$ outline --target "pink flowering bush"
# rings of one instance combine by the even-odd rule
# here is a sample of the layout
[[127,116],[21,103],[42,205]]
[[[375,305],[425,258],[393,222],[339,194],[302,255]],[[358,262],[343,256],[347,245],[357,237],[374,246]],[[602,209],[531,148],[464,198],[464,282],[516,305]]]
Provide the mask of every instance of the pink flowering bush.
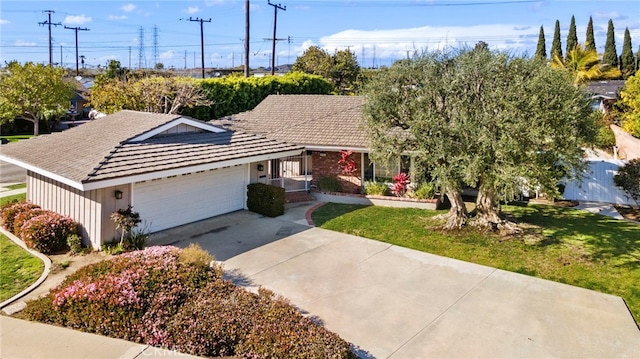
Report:
[[231,356],[251,358],[289,357],[334,357],[355,358],[347,342],[301,315],[283,299],[266,290],[260,290],[259,294],[250,293],[223,279],[221,267],[209,265],[211,256],[197,247],[183,250],[173,247],[149,247],[144,250],[126,253],[83,268],[71,275],[58,287],[45,296],[30,302],[20,314],[22,318],[65,326],[85,331],[171,349],[202,356]]
[[35,209],[39,209],[40,206],[24,201],[19,202],[14,202],[2,207],[1,214],[2,226],[11,232],[15,234],[19,234],[19,226],[17,231],[15,229],[15,219],[23,213],[27,214],[31,211]]
[[66,248],[66,237],[72,234],[77,234],[77,224],[70,217],[61,215],[51,211],[43,211],[37,215],[29,219],[21,226],[19,235],[28,247],[46,254],[55,252]]

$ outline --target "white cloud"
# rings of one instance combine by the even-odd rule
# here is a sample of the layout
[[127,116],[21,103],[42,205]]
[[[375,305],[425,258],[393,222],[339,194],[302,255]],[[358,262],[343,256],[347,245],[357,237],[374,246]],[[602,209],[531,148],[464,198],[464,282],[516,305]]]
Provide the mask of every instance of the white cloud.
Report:
[[6,25],[12,23],[8,20],[4,19],[0,19],[0,25]]
[[[518,53],[534,50],[537,42],[539,28],[514,24],[487,24],[467,27],[459,26],[452,26],[434,27],[430,26],[402,29],[365,31],[361,30],[347,30],[327,36],[321,37],[318,45],[330,53],[349,48],[362,61],[366,64],[371,64],[374,60],[403,58],[416,52],[420,52],[424,50],[441,50],[468,46],[472,48],[479,40],[488,43],[491,49],[506,49]],[[314,43],[309,40],[304,42],[302,46],[296,49],[297,55],[301,55],[303,51]]]
[[68,25],[82,25],[88,23],[92,21],[92,17],[88,17],[83,14],[82,15],[72,16],[73,15],[66,16],[64,20],[63,19],[63,24]]
[[602,19],[606,20],[611,19],[613,20],[626,18],[620,14],[620,13],[616,11],[612,11],[610,12],[595,12],[593,15],[594,19]]
[[24,47],[35,46],[36,46],[36,43],[32,42],[28,42],[21,40],[16,40],[14,44],[14,46]]
[[136,5],[129,3],[130,4],[123,5],[120,9],[125,12],[131,12],[135,10],[136,9]]
[[197,6],[190,6],[187,8],[182,10],[182,12],[190,14],[195,14],[201,11],[200,10]]
[[109,15],[108,18],[108,20],[118,21],[123,20],[125,20],[129,18],[125,15]]
[[164,52],[160,54],[159,53],[159,58],[163,60],[168,59],[172,59],[176,56],[176,52],[172,50],[171,50]]

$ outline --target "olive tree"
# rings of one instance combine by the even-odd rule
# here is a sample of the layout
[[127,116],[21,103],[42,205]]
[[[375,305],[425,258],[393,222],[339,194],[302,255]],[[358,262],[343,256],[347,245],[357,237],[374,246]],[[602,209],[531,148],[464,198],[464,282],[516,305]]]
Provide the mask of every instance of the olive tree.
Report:
[[56,116],[64,115],[69,108],[73,93],[74,87],[72,83],[64,79],[66,70],[28,62],[23,66],[17,62],[11,62],[6,67],[4,72],[0,74],[0,121],[4,123],[11,122],[18,118],[26,120],[34,124],[34,136],[39,135],[39,120],[46,120]]
[[[426,53],[411,60],[399,62],[379,72],[366,87],[364,113],[371,142],[373,160],[387,159],[409,153],[423,169],[429,171],[436,184],[449,199],[452,205],[448,214],[444,215],[446,229],[460,228],[467,223],[486,228],[518,232],[518,227],[500,214],[499,201],[513,199],[521,186],[538,186],[551,195],[558,195],[558,181],[584,167],[581,147],[594,141],[596,130],[596,120],[588,99],[580,88],[576,87],[568,73],[550,68],[541,60],[514,57],[502,52],[479,49],[440,53]],[[467,213],[460,191],[464,184],[479,188],[475,212]]]

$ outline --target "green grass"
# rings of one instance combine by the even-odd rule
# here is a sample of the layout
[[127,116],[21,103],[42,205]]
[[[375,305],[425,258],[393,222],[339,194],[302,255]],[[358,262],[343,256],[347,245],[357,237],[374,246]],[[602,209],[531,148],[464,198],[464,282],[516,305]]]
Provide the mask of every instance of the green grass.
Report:
[[515,218],[524,229],[523,234],[512,237],[502,237],[468,228],[452,232],[442,232],[437,227],[443,224],[431,218],[442,211],[334,204],[330,203],[317,209],[312,216],[314,223],[323,228],[356,235],[426,252],[565,283],[619,296],[625,300],[638,324],[640,321],[640,225],[573,209],[539,205],[519,206],[503,206],[504,212]]
[[22,194],[18,194],[4,197],[0,197],[0,207],[12,201],[20,201],[26,199],[26,193],[20,193]]
[[0,136],[0,138],[2,138],[6,139],[10,142],[16,142],[23,139],[28,139],[33,137],[33,135],[12,135],[10,136]]
[[20,183],[11,185],[3,187],[6,188],[10,190],[20,189],[22,188],[26,188],[26,183]]
[[0,302],[1,302],[19,293],[38,279],[44,270],[44,263],[38,258],[33,256],[19,246],[14,243],[4,235],[0,234],[0,258],[3,258],[0,262]]

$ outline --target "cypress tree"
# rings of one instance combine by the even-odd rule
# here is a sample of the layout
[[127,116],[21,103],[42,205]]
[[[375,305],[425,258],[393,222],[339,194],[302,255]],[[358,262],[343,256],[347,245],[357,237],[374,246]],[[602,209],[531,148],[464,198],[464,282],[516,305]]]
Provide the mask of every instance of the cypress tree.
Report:
[[541,26],[540,29],[539,35],[535,57],[541,59],[545,59],[548,57],[547,56],[544,31],[543,26]]
[[621,59],[620,63],[621,67],[621,71],[625,79],[630,76],[634,73],[635,67],[635,61],[634,56],[632,50],[631,38],[630,33],[628,27],[625,29],[624,38]]
[[576,29],[575,18],[572,14],[569,30],[569,32],[567,37],[566,50],[566,56],[570,55],[569,54],[575,47],[578,43]]
[[592,17],[590,17],[587,28],[586,33],[585,50],[588,51],[596,51],[595,38],[594,36],[593,23]]
[[560,25],[559,20],[556,20],[554,34],[551,51],[551,58],[553,59],[554,55],[556,55],[561,59],[563,58],[562,49],[562,47],[560,35]]
[[610,66],[618,68],[618,57],[615,43],[615,39],[614,28],[612,20],[610,18],[608,25],[607,36],[605,46],[605,50],[602,62],[605,64],[612,65]]

